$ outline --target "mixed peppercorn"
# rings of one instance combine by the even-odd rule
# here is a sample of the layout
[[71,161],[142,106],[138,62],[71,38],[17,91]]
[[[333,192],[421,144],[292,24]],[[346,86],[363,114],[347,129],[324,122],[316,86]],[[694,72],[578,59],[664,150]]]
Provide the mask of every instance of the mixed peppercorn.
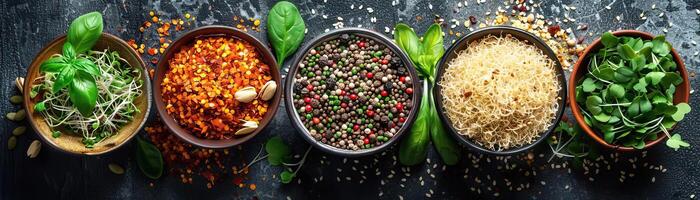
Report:
[[299,64],[298,69],[294,77],[294,106],[297,110],[304,125],[309,131],[312,137],[322,143],[341,149],[356,150],[372,148],[383,144],[395,136],[404,124],[413,105],[412,101],[413,87],[408,70],[400,58],[390,49],[383,44],[372,39],[352,34],[342,34],[337,38],[321,43],[310,50]]
[[209,139],[228,139],[234,137],[238,130],[245,128],[245,124],[256,123],[261,120],[268,110],[269,103],[258,98],[243,102],[239,101],[236,92],[242,89],[260,91],[265,83],[272,79],[270,67],[261,60],[261,56],[255,47],[244,41],[235,38],[223,37],[208,37],[210,38],[197,39],[194,43],[179,50],[169,62],[169,70],[166,74],[161,85],[163,99],[166,104],[166,110],[180,125],[189,130],[197,137]]

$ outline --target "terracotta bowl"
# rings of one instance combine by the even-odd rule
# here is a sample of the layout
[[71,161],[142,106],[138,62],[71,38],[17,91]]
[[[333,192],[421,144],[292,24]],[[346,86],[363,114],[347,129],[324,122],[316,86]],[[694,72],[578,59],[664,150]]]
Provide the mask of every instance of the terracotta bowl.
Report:
[[[228,148],[242,143],[251,139],[263,130],[273,118],[279,106],[282,93],[282,86],[280,73],[273,55],[270,50],[265,44],[248,34],[232,27],[213,25],[198,28],[188,32],[172,43],[164,53],[159,62],[155,71],[154,78],[154,90],[153,95],[155,99],[155,104],[161,118],[168,128],[179,137],[187,142],[201,147],[210,148]],[[273,98],[269,103],[268,111],[261,120],[257,129],[253,132],[243,136],[220,140],[206,139],[200,138],[194,135],[188,130],[181,127],[178,123],[165,109],[165,104],[162,97],[161,88],[161,84],[164,77],[169,68],[169,61],[184,45],[190,45],[197,39],[208,37],[233,37],[247,42],[255,47],[262,57],[262,59],[270,68],[273,80],[277,83],[278,87]]]
[[566,83],[565,76],[560,63],[556,55],[546,43],[536,36],[526,31],[510,26],[496,26],[478,30],[462,37],[449,48],[445,53],[443,57],[437,65],[438,69],[436,77],[436,81],[441,81],[444,73],[450,62],[457,57],[459,53],[468,48],[470,43],[490,35],[503,35],[510,34],[515,38],[526,43],[534,46],[542,51],[542,53],[554,62],[554,71],[560,88],[557,94],[559,98],[557,102],[559,106],[551,123],[547,130],[543,131],[536,140],[531,143],[522,146],[500,151],[496,151],[485,148],[467,137],[460,134],[453,125],[453,123],[446,114],[442,99],[442,86],[436,83],[433,92],[438,113],[448,131],[457,140],[464,146],[467,146],[479,152],[497,155],[507,155],[518,154],[534,147],[547,139],[554,129],[558,126],[558,122],[560,121],[564,111],[566,102]]
[[[331,154],[347,157],[357,157],[375,154],[384,150],[396,143],[409,130],[416,118],[421,99],[422,85],[412,63],[406,54],[393,41],[382,34],[371,30],[360,28],[344,28],[331,31],[318,36],[309,42],[297,51],[289,71],[285,84],[285,100],[286,110],[292,123],[302,137],[316,148]],[[293,92],[294,77],[299,69],[299,64],[307,53],[314,47],[326,41],[339,38],[343,34],[354,34],[374,40],[384,45],[392,51],[398,56],[407,68],[413,84],[414,90],[412,99],[413,105],[405,122],[400,128],[394,136],[382,145],[367,149],[361,149],[356,151],[338,148],[316,141],[302,122],[293,102],[294,90]]]
[[52,130],[45,121],[43,116],[40,113],[34,112],[34,106],[36,102],[30,98],[30,93],[32,86],[36,84],[32,81],[40,75],[40,67],[41,63],[50,57],[55,54],[61,53],[63,45],[66,40],[65,35],[55,39],[40,51],[33,61],[28,69],[23,90],[24,96],[24,105],[28,115],[30,124],[44,142],[55,148],[68,153],[82,155],[97,155],[106,153],[118,148],[127,142],[135,136],[145,123],[149,113],[151,98],[150,94],[151,90],[150,80],[144,63],[138,53],[133,49],[124,41],[113,35],[104,32],[101,37],[92,49],[101,50],[107,49],[118,52],[132,67],[141,71],[142,76],[140,77],[144,83],[141,89],[144,93],[135,99],[135,104],[141,112],[135,115],[133,120],[122,127],[119,132],[101,142],[95,144],[93,148],[86,148],[82,141],[82,136],[71,134],[63,134],[57,138],[52,137]]
[[[573,114],[579,126],[593,139],[600,144],[608,148],[623,152],[628,152],[637,150],[635,148],[609,144],[603,139],[597,131],[590,127],[585,122],[584,117],[580,110],[575,98],[576,86],[580,78],[584,76],[587,72],[586,68],[588,67],[589,59],[588,55],[597,52],[603,46],[599,37],[588,46],[580,56],[580,58],[575,64],[569,82],[569,102]],[[675,49],[672,49],[672,56],[677,64],[678,70],[683,79],[682,83],[676,87],[676,91],[674,95],[674,105],[683,102],[689,102],[689,94],[690,87],[686,68],[680,56]],[[654,37],[652,34],[635,30],[622,30],[613,32],[613,35],[618,36],[627,36],[640,37],[646,40],[650,40]],[[660,132],[657,140],[647,141],[644,150],[666,139],[666,134]]]

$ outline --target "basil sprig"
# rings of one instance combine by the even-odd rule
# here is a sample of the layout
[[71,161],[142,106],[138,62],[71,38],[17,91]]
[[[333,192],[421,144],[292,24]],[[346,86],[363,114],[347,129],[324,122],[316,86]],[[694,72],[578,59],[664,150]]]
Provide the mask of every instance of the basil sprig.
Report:
[[43,62],[40,66],[40,72],[56,73],[57,75],[52,87],[51,92],[56,93],[61,91],[62,89],[67,88],[72,105],[77,108],[80,113],[85,116],[91,115],[96,105],[98,92],[94,76],[100,76],[100,70],[95,63],[87,58],[79,56],[84,54],[93,47],[102,34],[103,26],[102,15],[98,12],[91,12],[75,19],[70,26],[67,35],[67,39],[63,46],[61,55],[52,57]]
[[439,24],[434,24],[430,26],[421,40],[409,26],[402,23],[396,25],[394,32],[394,39],[401,49],[405,50],[416,67],[417,70],[424,79],[423,95],[417,118],[413,125],[407,138],[402,140],[399,151],[399,159],[402,164],[407,165],[414,165],[422,162],[426,159],[428,142],[432,141],[438,153],[446,165],[453,165],[459,162],[461,158],[461,150],[454,139],[449,136],[445,129],[436,109],[435,102],[432,92],[434,85],[437,68],[437,63],[442,57],[444,53],[443,33]]
[[640,149],[644,148],[647,141],[656,140],[658,133],[662,132],[668,136],[667,146],[677,150],[681,147],[691,146],[677,134],[671,135],[668,130],[684,118],[685,114],[689,113],[691,109],[687,103],[672,104],[676,88],[683,80],[678,71],[676,63],[671,53],[671,46],[662,34],[650,41],[632,37],[617,37],[607,31],[601,37],[601,41],[604,47],[589,57],[588,73],[579,82],[576,88],[576,101],[580,105],[586,123],[599,131],[607,143]]
[[274,49],[277,61],[281,67],[286,57],[292,54],[297,50],[304,38],[305,24],[298,10],[294,4],[286,1],[280,1],[273,6],[269,12],[267,22],[268,34],[268,38]]

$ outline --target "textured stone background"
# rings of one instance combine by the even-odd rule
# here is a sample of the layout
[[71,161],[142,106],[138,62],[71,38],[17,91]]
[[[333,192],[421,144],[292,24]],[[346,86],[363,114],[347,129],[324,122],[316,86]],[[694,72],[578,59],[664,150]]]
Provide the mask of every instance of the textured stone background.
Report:
[[[621,155],[609,170],[604,166],[615,160],[607,156],[605,161],[597,161],[601,165],[599,174],[592,175],[580,169],[557,168],[566,161],[558,160],[547,163],[549,150],[545,145],[534,151],[535,155],[546,155],[529,165],[517,157],[493,157],[470,153],[458,166],[444,168],[434,152],[430,152],[431,163],[406,169],[395,163],[396,147],[381,155],[347,160],[312,150],[307,164],[303,167],[294,183],[287,185],[280,184],[274,175],[280,172],[280,167],[271,167],[265,161],[254,165],[246,183],[257,183],[257,191],[236,187],[227,179],[210,190],[205,187],[202,180],[196,178],[194,185],[184,185],[171,175],[152,182],[139,172],[132,155],[133,145],[127,145],[115,152],[103,156],[89,157],[70,156],[44,146],[39,158],[27,159],[25,152],[31,140],[38,137],[31,131],[19,138],[16,151],[6,151],[7,140],[17,123],[0,120],[0,199],[192,199],[196,198],[217,199],[286,199],[332,198],[337,199],[375,198],[388,199],[406,198],[417,199],[426,198],[426,193],[435,198],[446,199],[459,199],[474,196],[485,198],[551,199],[629,199],[633,198],[656,199],[688,199],[700,194],[700,149],[698,95],[691,94],[691,105],[695,110],[681,123],[678,131],[694,148],[675,152],[660,145],[643,153]],[[0,65],[1,93],[0,110],[2,114],[20,109],[8,102],[9,97],[18,93],[12,83],[15,77],[24,75],[28,66],[37,52],[52,39],[64,33],[72,19],[83,13],[97,10],[103,13],[106,26],[105,31],[130,39],[155,41],[151,36],[138,33],[137,28],[148,18],[148,11],[153,10],[164,16],[179,17],[188,12],[197,17],[196,26],[215,24],[233,26],[233,15],[264,19],[273,2],[256,0],[243,2],[210,0],[173,3],[169,1],[134,1],[120,0],[90,1],[0,0]],[[598,0],[588,1],[552,0],[542,2],[539,11],[549,18],[569,16],[589,25],[589,31],[596,35],[603,31],[621,29],[636,29],[658,34],[667,29],[667,38],[681,54],[690,71],[697,71],[700,59],[698,46],[690,41],[700,41],[700,18],[696,12],[700,7],[700,0],[651,1],[647,0]],[[362,26],[382,32],[400,21],[410,22],[420,33],[428,27],[434,14],[462,22],[470,15],[483,16],[485,12],[495,12],[502,2],[492,1],[477,5],[474,0],[468,0],[468,5],[457,10],[457,1],[449,0],[432,1],[402,0],[395,7],[390,0],[370,1],[307,0],[294,2],[302,12],[308,28],[307,41],[328,29],[332,29],[337,17],[342,17],[346,26]],[[284,108],[280,108],[274,121],[265,131],[243,147],[246,153],[234,157],[248,160],[252,158],[262,143],[271,136],[282,135],[300,154],[308,146],[291,127]],[[119,176],[109,173],[107,163],[119,163],[127,169],[127,174]],[[264,32],[250,32],[262,41],[266,39]],[[578,8],[571,11],[563,10],[562,4]],[[692,89],[697,89],[697,78],[691,78]],[[563,24],[564,28],[576,29],[576,24]],[[638,15],[643,11],[648,18],[643,20]],[[377,23],[371,23],[369,17],[377,17]],[[425,20],[417,21],[415,16],[423,16]],[[652,165],[661,169],[650,169],[645,165]],[[464,27],[457,27],[457,31],[465,32]],[[369,13],[367,7],[373,8],[375,12]],[[448,36],[446,41],[451,41],[455,36]],[[620,176],[625,176],[624,182],[619,181]]]

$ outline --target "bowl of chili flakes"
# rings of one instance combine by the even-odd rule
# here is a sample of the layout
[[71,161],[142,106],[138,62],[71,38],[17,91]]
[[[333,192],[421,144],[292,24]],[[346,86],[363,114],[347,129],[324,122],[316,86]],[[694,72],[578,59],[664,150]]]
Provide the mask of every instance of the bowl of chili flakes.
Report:
[[[154,76],[154,98],[158,112],[166,126],[181,139],[198,146],[208,148],[227,148],[243,143],[258,134],[269,124],[277,110],[281,97],[281,76],[272,53],[264,44],[251,35],[228,26],[204,26],[188,32],[179,38],[167,48],[156,68]],[[235,92],[248,90],[249,101],[239,101]],[[276,90],[264,89],[265,84],[277,86]],[[263,89],[268,90],[268,100],[262,97]]]

